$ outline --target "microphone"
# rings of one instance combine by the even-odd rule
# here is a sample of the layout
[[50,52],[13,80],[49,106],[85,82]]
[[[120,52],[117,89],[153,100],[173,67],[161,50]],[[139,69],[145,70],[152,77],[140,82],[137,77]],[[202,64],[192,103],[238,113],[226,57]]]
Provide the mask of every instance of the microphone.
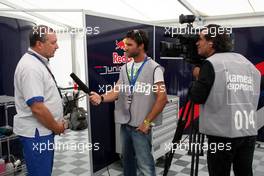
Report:
[[87,86],[79,79],[75,73],[71,73],[70,76],[75,82],[79,87],[80,89],[81,90],[87,94],[91,95],[90,94],[90,92],[91,92],[88,87],[89,86]]

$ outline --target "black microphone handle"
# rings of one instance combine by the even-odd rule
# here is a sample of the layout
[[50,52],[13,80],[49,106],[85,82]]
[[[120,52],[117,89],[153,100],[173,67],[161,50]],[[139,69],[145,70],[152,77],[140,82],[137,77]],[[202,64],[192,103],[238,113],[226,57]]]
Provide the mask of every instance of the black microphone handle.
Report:
[[70,75],[71,77],[79,87],[81,90],[90,95],[90,91],[91,92],[88,87],[89,86],[87,86],[78,78],[76,74],[72,73]]

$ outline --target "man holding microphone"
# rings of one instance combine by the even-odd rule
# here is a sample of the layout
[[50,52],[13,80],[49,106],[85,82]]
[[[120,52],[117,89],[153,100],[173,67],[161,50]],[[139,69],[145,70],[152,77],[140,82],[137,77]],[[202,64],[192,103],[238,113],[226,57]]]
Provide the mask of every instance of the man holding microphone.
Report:
[[[137,175],[137,167],[141,175],[148,176],[156,176],[154,159],[151,152],[151,127],[154,122],[158,126],[161,122],[161,117],[159,116],[167,102],[167,98],[166,89],[164,84],[163,71],[160,65],[147,56],[146,53],[148,46],[148,39],[145,32],[141,30],[132,30],[127,33],[125,40],[126,45],[125,50],[127,57],[133,57],[133,60],[123,65],[120,72],[119,79],[115,87],[109,92],[100,96],[96,92],[91,92],[90,100],[92,104],[97,105],[101,104],[103,102],[110,102],[115,101],[115,122],[121,124],[121,139],[123,163],[124,176],[133,176]],[[150,92],[144,88],[152,88]],[[144,91],[138,91],[140,86]]]

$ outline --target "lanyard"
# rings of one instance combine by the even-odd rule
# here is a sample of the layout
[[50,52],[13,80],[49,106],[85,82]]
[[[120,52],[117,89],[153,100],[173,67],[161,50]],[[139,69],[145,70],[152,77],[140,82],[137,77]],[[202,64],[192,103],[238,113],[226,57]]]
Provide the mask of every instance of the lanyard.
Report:
[[135,76],[134,78],[134,62],[133,62],[131,70],[131,76],[129,81],[130,83],[130,87],[131,85],[130,89],[132,93],[133,88],[135,85],[139,75],[140,75],[141,72],[146,62],[148,61],[147,56],[146,56],[143,63],[142,63]]
[[62,94],[58,86],[54,76],[49,68],[40,57],[36,54],[30,51],[27,52],[27,53],[33,56],[39,60],[46,68],[52,77],[54,81],[59,93],[61,98],[62,98]]

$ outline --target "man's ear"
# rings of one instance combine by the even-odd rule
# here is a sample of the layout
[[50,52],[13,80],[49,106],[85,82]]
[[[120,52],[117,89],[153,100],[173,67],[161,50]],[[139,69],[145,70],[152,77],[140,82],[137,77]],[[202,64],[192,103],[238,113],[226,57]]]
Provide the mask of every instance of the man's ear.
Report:
[[36,43],[35,47],[38,47],[36,48],[41,49],[43,44],[42,42],[38,41],[36,41]]
[[144,50],[144,44],[143,43],[139,45],[140,48]]
[[210,45],[213,49],[213,42],[211,41],[207,43]]

